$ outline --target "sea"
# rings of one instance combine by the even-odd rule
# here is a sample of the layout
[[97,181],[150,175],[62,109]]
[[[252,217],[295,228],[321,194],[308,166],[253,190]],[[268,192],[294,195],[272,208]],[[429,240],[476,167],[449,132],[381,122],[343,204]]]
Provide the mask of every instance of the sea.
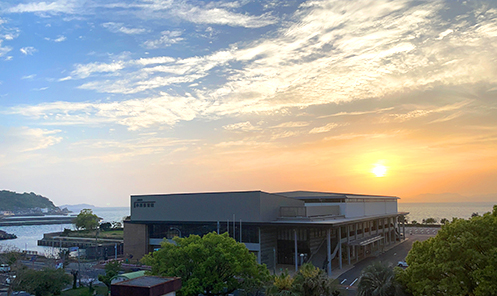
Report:
[[[447,218],[450,221],[453,217],[467,219],[474,213],[481,215],[487,212],[491,212],[496,202],[457,203],[398,203],[398,212],[409,212],[408,217],[409,221],[415,220],[421,223],[422,220],[428,218],[434,218],[438,221],[443,218]],[[0,251],[11,248],[22,250],[36,251],[40,254],[51,256],[58,253],[58,250],[50,247],[37,246],[37,241],[42,238],[44,233],[57,232],[62,231],[66,228],[70,229],[74,229],[73,224],[59,224],[57,225],[44,225],[14,226],[0,227],[0,229],[16,235],[18,239],[0,241]],[[129,207],[110,207],[106,208],[96,208],[92,211],[106,222],[122,222],[123,218],[131,214]]]
[[[40,254],[47,256],[53,256],[59,252],[58,248],[55,248],[43,246],[37,246],[37,241],[43,238],[43,233],[58,232],[62,232],[65,228],[73,230],[75,229],[73,224],[57,224],[55,225],[39,225],[17,226],[0,226],[0,229],[9,233],[15,234],[18,239],[0,241],[0,252],[3,250],[16,249],[21,250],[36,251]],[[102,222],[122,222],[125,217],[130,215],[130,211],[129,207],[103,207],[101,208],[96,208],[92,209],[93,213],[102,218]],[[76,215],[79,213],[73,213],[69,215]]]

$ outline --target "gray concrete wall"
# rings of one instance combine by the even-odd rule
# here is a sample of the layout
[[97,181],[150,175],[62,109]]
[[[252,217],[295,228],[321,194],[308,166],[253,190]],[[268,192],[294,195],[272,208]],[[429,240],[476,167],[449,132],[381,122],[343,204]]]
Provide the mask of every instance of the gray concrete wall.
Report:
[[[245,222],[260,222],[260,192],[254,191],[252,192],[203,193],[193,194],[148,195],[138,196],[131,196],[131,217],[132,221],[196,221],[209,222],[233,220],[233,213],[237,222],[240,219]],[[154,207],[133,207],[134,203],[139,199],[146,201],[155,201]]]
[[398,211],[398,206],[397,201],[390,201],[386,202],[386,209],[387,213],[397,213]]
[[386,214],[387,213],[385,205],[386,205],[386,202],[384,201],[373,201],[371,202],[366,202],[365,204],[366,208],[365,213],[367,216],[376,215]]
[[278,195],[270,194],[261,191],[260,206],[260,213],[261,221],[272,221],[276,220],[279,216],[280,206],[304,206],[305,204],[303,201]]
[[324,206],[307,206],[307,216],[312,216],[331,215],[340,215],[340,207],[339,205],[333,206],[326,206],[322,205]]

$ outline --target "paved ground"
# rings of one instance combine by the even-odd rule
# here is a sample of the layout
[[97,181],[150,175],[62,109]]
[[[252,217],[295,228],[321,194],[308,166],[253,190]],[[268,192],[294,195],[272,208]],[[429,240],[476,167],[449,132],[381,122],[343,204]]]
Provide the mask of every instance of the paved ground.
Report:
[[[363,268],[374,262],[379,261],[393,267],[397,265],[398,261],[404,261],[414,242],[417,241],[423,241],[436,235],[438,228],[427,228],[418,227],[406,229],[407,239],[388,250],[378,256],[368,258],[357,263],[352,266],[347,266],[348,270],[337,276],[337,278],[341,285],[345,289],[349,291],[349,295],[355,295],[355,291]],[[412,234],[410,234],[410,230],[412,230]]]

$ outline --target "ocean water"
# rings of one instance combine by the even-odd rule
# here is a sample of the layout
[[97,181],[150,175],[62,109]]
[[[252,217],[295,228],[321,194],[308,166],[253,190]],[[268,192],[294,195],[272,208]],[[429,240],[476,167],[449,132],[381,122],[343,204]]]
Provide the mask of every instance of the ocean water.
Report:
[[493,210],[493,206],[497,205],[497,201],[495,202],[482,202],[472,203],[468,202],[460,203],[398,203],[398,212],[409,212],[408,216],[409,222],[415,220],[420,223],[421,223],[423,219],[430,218],[434,218],[440,221],[443,217],[451,221],[453,217],[466,219],[471,217],[472,213],[477,213],[480,215]]
[[[24,250],[36,251],[41,254],[52,255],[57,253],[58,249],[49,247],[37,246],[37,241],[43,238],[43,234],[46,233],[63,231],[63,228],[74,229],[74,224],[57,224],[55,225],[40,225],[18,226],[2,226],[0,229],[8,233],[12,233],[16,235],[18,239],[0,241],[0,251],[3,249],[14,248]],[[97,208],[93,210],[93,213],[102,218],[104,222],[122,221],[124,217],[130,215],[130,209],[127,207],[114,207],[112,208]],[[70,215],[77,214],[78,213],[73,213]]]

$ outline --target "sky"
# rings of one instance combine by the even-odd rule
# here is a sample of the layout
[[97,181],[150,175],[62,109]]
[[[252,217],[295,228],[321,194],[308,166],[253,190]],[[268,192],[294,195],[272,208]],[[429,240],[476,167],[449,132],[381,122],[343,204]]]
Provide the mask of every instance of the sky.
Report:
[[399,196],[402,202],[464,201],[497,201],[497,1],[411,1],[407,0],[259,1],[106,0],[0,1],[0,189],[41,194],[51,199],[56,205],[88,203],[98,206],[128,206],[131,194],[251,190],[272,192],[304,190]]

